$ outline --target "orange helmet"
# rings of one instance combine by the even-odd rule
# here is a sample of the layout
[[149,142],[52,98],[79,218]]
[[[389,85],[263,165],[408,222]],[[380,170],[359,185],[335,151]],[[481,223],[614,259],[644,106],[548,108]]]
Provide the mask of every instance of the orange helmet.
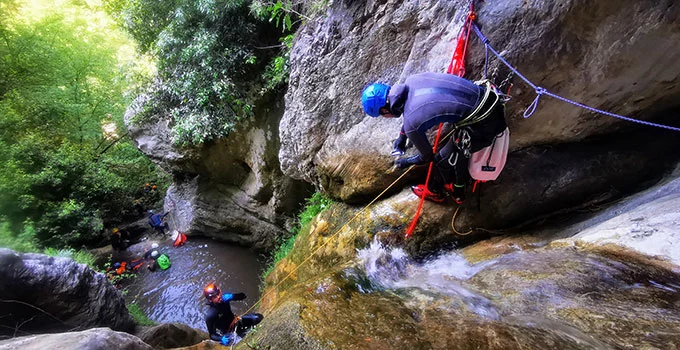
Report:
[[119,232],[119,228],[116,227],[112,229],[112,233],[114,233],[114,234]]
[[208,300],[213,299],[213,298],[221,293],[220,289],[213,283],[210,283],[205,287],[204,291],[204,295]]

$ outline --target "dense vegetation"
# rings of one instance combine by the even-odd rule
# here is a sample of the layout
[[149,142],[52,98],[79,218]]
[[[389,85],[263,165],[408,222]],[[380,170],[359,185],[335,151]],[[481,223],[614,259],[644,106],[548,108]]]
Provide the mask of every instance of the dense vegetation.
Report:
[[57,7],[52,1],[30,1],[0,0],[0,191],[0,242],[24,251],[42,247],[79,247],[84,244],[101,243],[105,238],[104,229],[132,216],[134,200],[140,196],[141,185],[151,180],[164,185],[164,179],[146,157],[141,154],[127,137],[122,118],[130,99],[153,71],[153,67],[135,55],[135,50],[103,11],[76,0],[63,2]]
[[162,116],[171,118],[174,144],[186,146],[198,144],[228,135],[238,123],[252,115],[254,105],[260,96],[264,87],[275,85],[265,83],[265,73],[267,65],[279,52],[277,44],[279,32],[273,24],[252,12],[250,8],[251,2],[240,0],[207,0],[203,1],[183,0],[107,0],[108,10],[121,26],[126,29],[138,43],[142,52],[154,56],[158,63],[158,76],[143,104],[142,112],[138,113],[136,122],[143,123]]
[[[24,251],[33,251],[48,247],[63,248],[102,243],[106,237],[105,229],[135,217],[134,201],[143,195],[142,184],[154,181],[162,194],[168,180],[132,143],[122,122],[122,115],[135,97],[146,96],[143,112],[137,115],[139,122],[163,116],[172,119],[174,141],[180,145],[195,145],[225,136],[241,121],[252,115],[254,105],[263,94],[276,89],[288,80],[287,58],[296,26],[321,10],[327,1],[203,0],[104,0],[102,5],[77,0],[51,1],[0,0],[0,178],[0,244]],[[147,206],[156,204],[153,199],[145,201]]]

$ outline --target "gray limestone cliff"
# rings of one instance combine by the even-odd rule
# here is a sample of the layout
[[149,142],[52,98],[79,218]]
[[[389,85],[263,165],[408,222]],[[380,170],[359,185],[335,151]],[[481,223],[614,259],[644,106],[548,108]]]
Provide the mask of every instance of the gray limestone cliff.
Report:
[[159,116],[155,122],[138,125],[131,122],[145,97],[141,95],[128,110],[125,119],[131,134],[141,151],[162,168],[173,175],[173,184],[166,195],[165,210],[171,211],[168,221],[171,230],[176,229],[191,235],[202,235],[253,247],[260,250],[270,250],[279,236],[285,235],[285,229],[290,226],[292,218],[301,201],[310,194],[311,186],[286,176],[280,170],[277,154],[279,148],[278,135],[278,122],[283,112],[281,102],[273,98],[263,100],[256,110],[255,116],[241,125],[226,138],[207,143],[196,147],[178,147],[173,145],[170,138],[170,116]]
[[[361,111],[360,98],[362,89],[371,82],[401,83],[410,74],[428,71],[444,72],[453,52],[456,37],[467,13],[468,1],[332,1],[325,17],[311,21],[299,30],[291,57],[290,85],[286,97],[286,110],[280,126],[280,163],[285,174],[314,183],[336,198],[351,203],[366,203],[393,182],[402,172],[392,168],[391,145],[400,128],[400,119],[369,118]],[[594,3],[582,1],[536,2],[507,0],[477,3],[477,22],[495,49],[533,83],[561,96],[617,114],[670,123],[680,95],[680,52],[675,48],[680,36],[677,24],[680,19],[680,4],[673,1],[607,1]],[[505,227],[536,217],[591,201],[594,197],[613,198],[651,179],[657,179],[678,160],[671,150],[678,145],[678,132],[653,128],[594,113],[547,96],[542,97],[533,116],[525,120],[522,115],[536,97],[535,90],[515,76],[513,80],[512,99],[507,105],[506,119],[511,131],[511,152],[506,168],[498,181],[484,186],[480,201],[481,213],[461,213],[461,223],[489,227]],[[467,65],[467,77],[474,80],[482,78],[485,53],[483,44],[472,34]],[[489,76],[499,83],[508,76],[508,69],[490,54]],[[410,183],[424,182],[425,170],[407,175]],[[397,193],[406,184],[402,181],[390,191]]]

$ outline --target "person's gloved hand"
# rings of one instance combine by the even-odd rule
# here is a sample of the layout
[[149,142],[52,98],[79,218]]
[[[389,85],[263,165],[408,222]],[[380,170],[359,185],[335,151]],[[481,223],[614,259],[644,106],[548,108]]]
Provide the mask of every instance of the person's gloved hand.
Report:
[[405,158],[401,158],[397,159],[394,163],[398,169],[405,169],[412,165],[416,165],[421,163],[421,159],[420,155],[416,155],[414,156]]
[[403,155],[406,149],[406,145],[407,139],[406,135],[402,133],[400,133],[399,137],[395,140],[393,146],[393,150],[391,154],[392,156],[396,156]]
[[231,335],[223,335],[221,339],[221,344],[227,346],[225,345],[230,345],[233,339],[232,339]]

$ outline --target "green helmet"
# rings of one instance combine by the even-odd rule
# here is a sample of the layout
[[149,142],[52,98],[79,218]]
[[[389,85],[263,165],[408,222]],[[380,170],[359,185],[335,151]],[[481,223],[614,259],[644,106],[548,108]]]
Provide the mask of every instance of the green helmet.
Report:
[[171,265],[170,260],[168,256],[164,254],[162,254],[157,258],[157,262],[159,266],[162,270],[164,270],[168,269]]

